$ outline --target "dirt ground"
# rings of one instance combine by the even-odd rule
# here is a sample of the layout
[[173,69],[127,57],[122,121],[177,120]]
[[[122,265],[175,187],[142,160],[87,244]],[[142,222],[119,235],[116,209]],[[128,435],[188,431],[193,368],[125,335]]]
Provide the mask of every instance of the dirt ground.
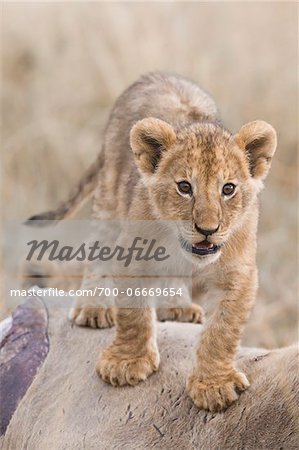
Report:
[[[258,241],[258,258],[260,285],[256,306],[242,342],[247,345],[273,347],[288,345],[297,340],[297,208],[296,204],[297,74],[297,4],[291,2],[131,3],[1,3],[1,88],[2,110],[1,151],[2,185],[2,222],[12,219],[23,219],[33,214],[55,206],[65,197],[83,171],[95,157],[101,146],[103,129],[110,107],[124,88],[142,73],[154,70],[166,70],[179,73],[196,81],[215,98],[226,126],[236,132],[241,125],[251,120],[262,119],[272,124],[278,131],[279,143],[272,169],[261,197],[261,211]],[[2,304],[2,317],[8,312]]]

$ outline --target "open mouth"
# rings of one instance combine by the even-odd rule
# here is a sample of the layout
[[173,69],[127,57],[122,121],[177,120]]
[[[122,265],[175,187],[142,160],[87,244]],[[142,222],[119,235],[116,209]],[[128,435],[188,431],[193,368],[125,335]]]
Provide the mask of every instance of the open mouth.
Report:
[[182,238],[180,238],[180,242],[182,247],[183,248],[187,251],[197,255],[204,256],[214,254],[218,251],[220,247],[214,244],[213,244],[206,239],[200,242],[196,243],[192,245],[191,243],[186,241]]

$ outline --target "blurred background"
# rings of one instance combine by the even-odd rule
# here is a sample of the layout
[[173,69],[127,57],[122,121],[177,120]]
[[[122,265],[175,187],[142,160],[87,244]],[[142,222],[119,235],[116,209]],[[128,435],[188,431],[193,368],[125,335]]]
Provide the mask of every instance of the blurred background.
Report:
[[[94,160],[101,147],[103,129],[110,109],[117,96],[142,73],[155,70],[165,70],[178,73],[196,81],[215,98],[225,125],[234,133],[247,121],[262,119],[272,124],[278,132],[279,143],[272,169],[261,197],[261,211],[258,241],[258,258],[260,285],[256,306],[242,341],[245,345],[274,347],[292,344],[297,338],[297,276],[296,143],[297,120],[297,6],[295,2],[258,2],[164,3],[160,2],[130,3],[1,3],[1,91],[2,113],[1,146],[1,172],[2,221],[26,218],[32,214],[52,208],[69,193],[86,167]],[[1,317],[8,313],[2,303]]]

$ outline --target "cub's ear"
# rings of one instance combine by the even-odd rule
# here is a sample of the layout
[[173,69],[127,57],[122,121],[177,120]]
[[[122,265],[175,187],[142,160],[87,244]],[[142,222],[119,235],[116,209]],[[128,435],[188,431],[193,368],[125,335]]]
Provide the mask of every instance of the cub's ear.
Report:
[[143,173],[149,174],[153,174],[158,164],[163,152],[167,150],[176,140],[176,135],[174,130],[171,125],[159,119],[149,117],[139,121],[132,127],[130,134],[130,142],[134,155],[136,164]]
[[271,163],[272,158],[275,152],[277,144],[277,137],[276,132],[272,126],[266,122],[258,120],[248,123],[241,127],[239,133],[234,136],[234,138],[238,145],[246,151],[249,159],[250,171],[253,178],[262,180],[267,176]]

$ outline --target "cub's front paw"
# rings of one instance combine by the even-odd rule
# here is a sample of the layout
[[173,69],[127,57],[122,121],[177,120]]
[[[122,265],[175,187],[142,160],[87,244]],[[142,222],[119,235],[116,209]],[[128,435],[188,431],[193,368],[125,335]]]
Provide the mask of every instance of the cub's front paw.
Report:
[[80,308],[76,307],[70,310],[69,315],[69,319],[74,322],[79,326],[84,326],[94,328],[108,328],[113,326],[114,324],[115,310],[112,308],[103,309],[105,308],[88,307],[84,307]]
[[154,351],[150,351],[142,356],[136,357],[132,357],[132,355],[126,355],[121,353],[121,348],[116,348],[112,345],[105,350],[100,357],[96,365],[96,370],[98,374],[104,381],[113,385],[113,386],[134,385],[138,384],[139,381],[143,381],[158,369],[160,359],[158,353]]
[[204,379],[196,374],[190,376],[187,383],[187,389],[190,396],[193,401],[199,408],[211,411],[212,412],[219,412],[226,409],[230,405],[238,398],[240,392],[244,391],[250,385],[245,375],[241,372],[233,371],[228,375],[220,379]]

